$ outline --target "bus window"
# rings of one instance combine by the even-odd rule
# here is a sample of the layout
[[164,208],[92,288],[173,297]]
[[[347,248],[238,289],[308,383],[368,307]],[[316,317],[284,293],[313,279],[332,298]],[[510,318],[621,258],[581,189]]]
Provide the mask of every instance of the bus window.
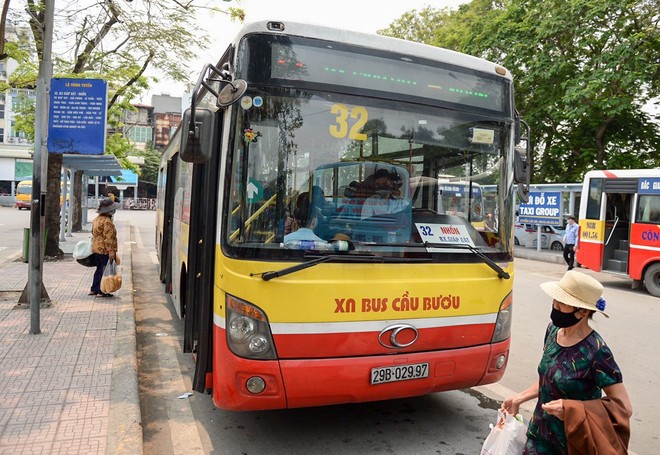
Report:
[[586,219],[600,219],[600,211],[602,190],[603,180],[601,179],[595,178],[590,181],[589,188],[589,192],[587,202]]
[[638,208],[637,221],[641,223],[660,224],[660,196],[656,195],[639,195],[639,204]]

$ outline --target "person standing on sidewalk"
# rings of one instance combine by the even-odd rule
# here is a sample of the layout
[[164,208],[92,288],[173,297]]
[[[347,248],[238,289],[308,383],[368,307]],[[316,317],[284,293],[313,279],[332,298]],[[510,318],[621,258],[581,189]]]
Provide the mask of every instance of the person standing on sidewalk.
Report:
[[117,231],[112,221],[112,217],[119,206],[118,203],[113,202],[112,198],[108,197],[103,199],[99,202],[98,215],[93,221],[92,226],[92,246],[93,258],[96,268],[89,294],[98,297],[113,297],[113,295],[101,291],[100,285],[104,269],[109,260],[114,260],[116,256],[118,242],[117,241]]
[[568,270],[574,269],[575,253],[578,249],[578,231],[579,229],[575,217],[572,215],[568,217],[568,223],[565,234],[563,238],[564,244],[563,256],[568,266]]

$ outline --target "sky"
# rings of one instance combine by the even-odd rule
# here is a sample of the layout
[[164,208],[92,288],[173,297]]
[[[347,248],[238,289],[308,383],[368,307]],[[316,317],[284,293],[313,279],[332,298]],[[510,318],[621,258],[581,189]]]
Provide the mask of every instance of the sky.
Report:
[[[322,0],[243,0],[239,3],[216,1],[218,7],[239,6],[246,12],[245,23],[261,20],[272,20],[305,22],[376,34],[377,30],[385,28],[407,11],[415,9],[420,10],[427,6],[431,6],[436,9],[449,8],[454,9],[469,0]],[[230,21],[226,15],[216,13],[211,17],[207,16],[200,25],[205,28],[211,37],[213,44],[209,50],[198,50],[199,59],[186,63],[187,71],[192,81],[196,81],[199,73],[206,63],[216,63],[230,42],[241,28],[242,24]],[[167,94],[181,97],[185,89],[185,84],[162,80],[154,86],[142,99],[143,104],[150,104],[152,94]]]

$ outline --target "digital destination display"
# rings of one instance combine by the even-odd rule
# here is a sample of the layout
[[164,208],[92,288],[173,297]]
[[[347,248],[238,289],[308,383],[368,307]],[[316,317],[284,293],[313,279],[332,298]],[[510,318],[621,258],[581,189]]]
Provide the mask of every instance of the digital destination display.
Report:
[[405,57],[397,60],[371,55],[354,53],[335,49],[329,45],[325,47],[316,47],[292,43],[284,44],[273,41],[271,57],[271,78],[314,82],[390,92],[466,105],[473,107],[503,112],[505,108],[508,95],[508,82],[504,79],[480,77],[476,75],[445,68],[428,66],[413,62]]

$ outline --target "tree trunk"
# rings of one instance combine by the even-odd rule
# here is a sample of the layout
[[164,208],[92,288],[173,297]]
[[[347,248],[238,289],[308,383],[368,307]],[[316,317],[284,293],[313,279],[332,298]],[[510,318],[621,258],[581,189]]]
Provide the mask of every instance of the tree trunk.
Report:
[[76,171],[74,174],[73,194],[71,200],[74,202],[71,206],[73,211],[72,216],[73,221],[72,228],[72,232],[82,232],[82,207],[83,195],[87,195],[87,189],[83,187],[83,171]]
[[48,160],[47,187],[45,209],[45,228],[47,231],[45,256],[61,256],[63,253],[59,247],[60,225],[60,204],[62,164],[63,156],[60,154],[49,153]]
[[601,124],[596,134],[595,138],[597,165],[597,169],[604,169],[604,163],[605,147],[606,143],[605,136],[608,126],[612,122],[613,118],[608,118]]

